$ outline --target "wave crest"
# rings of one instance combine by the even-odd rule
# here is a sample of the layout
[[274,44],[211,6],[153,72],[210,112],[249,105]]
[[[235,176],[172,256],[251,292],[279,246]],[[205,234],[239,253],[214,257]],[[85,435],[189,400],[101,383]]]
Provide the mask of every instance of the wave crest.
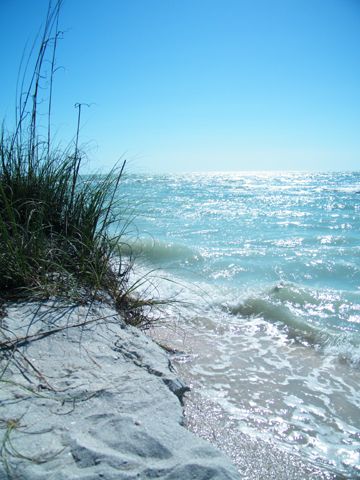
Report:
[[[353,366],[360,367],[360,330],[351,327],[351,321],[347,327],[342,323],[337,324],[332,320],[336,317],[336,313],[346,304],[345,300],[338,297],[332,298],[330,303],[329,295],[319,291],[306,289],[290,284],[280,284],[274,286],[260,295],[249,297],[243,301],[234,305],[227,305],[226,309],[230,314],[240,316],[244,318],[260,317],[269,322],[276,324],[281,330],[285,330],[289,337],[304,344],[319,348],[324,354],[336,356],[341,360],[347,362]],[[320,313],[323,321],[328,320],[327,322],[320,324],[314,319],[319,318]]]
[[202,258],[199,252],[185,245],[171,242],[166,242],[149,238],[139,238],[134,241],[128,241],[127,245],[123,250],[126,254],[131,254],[137,258],[145,259],[154,263],[165,263],[174,262],[193,263],[200,260]]

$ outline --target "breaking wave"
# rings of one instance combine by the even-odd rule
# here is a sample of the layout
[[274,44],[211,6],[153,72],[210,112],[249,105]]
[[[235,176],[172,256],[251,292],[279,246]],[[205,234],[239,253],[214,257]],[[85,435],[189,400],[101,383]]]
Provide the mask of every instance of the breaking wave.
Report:
[[135,258],[149,261],[158,264],[164,263],[179,262],[184,264],[193,263],[201,260],[202,258],[198,251],[185,245],[162,241],[151,238],[139,238],[133,241],[131,240],[124,244],[122,250],[124,254],[132,254]]
[[244,318],[262,318],[266,321],[276,324],[280,330],[285,330],[288,337],[305,345],[312,346],[318,349],[326,355],[333,355],[355,367],[360,367],[360,306],[356,305],[335,293],[305,289],[291,284],[278,284],[258,295],[250,296],[243,301],[235,304],[228,304],[224,307],[230,314]]

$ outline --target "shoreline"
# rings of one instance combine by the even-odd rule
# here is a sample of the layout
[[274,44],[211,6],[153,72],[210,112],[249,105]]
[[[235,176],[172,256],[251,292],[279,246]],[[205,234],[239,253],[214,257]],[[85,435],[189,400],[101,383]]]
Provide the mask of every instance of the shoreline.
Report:
[[155,342],[139,330],[126,324],[111,307],[101,303],[89,307],[46,302],[7,303],[6,314],[1,320],[3,330],[8,338],[24,338],[15,348],[8,350],[7,359],[2,358],[0,417],[2,437],[0,471],[0,478],[16,478],[30,480],[112,479],[159,478],[166,480],[206,479],[233,480],[241,478],[235,468],[220,451],[184,428],[183,408],[180,401],[187,388],[173,371],[168,355]]
[[185,424],[187,428],[199,437],[204,439],[221,451],[230,459],[243,478],[254,480],[258,479],[267,480],[306,480],[310,479],[325,480],[344,480],[348,477],[336,472],[329,467],[312,462],[298,451],[289,449],[285,450],[275,442],[270,442],[259,435],[255,435],[243,432],[239,423],[217,402],[204,395],[191,374],[191,369],[187,366],[187,362],[195,362],[198,354],[191,345],[191,341],[187,341],[190,332],[180,327],[168,328],[164,326],[154,328],[151,332],[151,336],[158,342],[167,346],[169,350],[174,352],[171,358],[178,374],[191,388],[185,397],[184,406]]

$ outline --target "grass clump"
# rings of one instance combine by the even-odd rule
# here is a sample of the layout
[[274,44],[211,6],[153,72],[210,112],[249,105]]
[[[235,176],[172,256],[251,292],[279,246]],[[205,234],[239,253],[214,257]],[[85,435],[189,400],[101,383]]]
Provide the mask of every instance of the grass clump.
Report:
[[[3,128],[0,138],[0,295],[6,298],[22,295],[49,297],[54,295],[72,297],[81,296],[84,292],[93,296],[100,291],[107,291],[115,300],[125,297],[131,262],[121,260],[121,238],[124,227],[118,225],[111,230],[119,233],[110,235],[109,230],[118,220],[113,213],[118,210],[119,197],[118,192],[125,163],[116,167],[106,176],[83,177],[79,174],[83,156],[78,147],[81,105],[78,104],[78,124],[73,145],[64,149],[53,149],[50,129],[53,79],[56,68],[56,55],[57,42],[61,33],[58,28],[61,0],[52,6],[50,2],[44,29],[34,67],[27,89],[20,92],[14,131],[10,134]],[[38,125],[45,115],[48,125]],[[116,256],[118,268],[113,267]],[[46,89],[48,93],[45,101],[43,97]]]
[[114,220],[112,213],[122,170],[116,174],[112,172],[105,177],[83,180],[79,177],[78,168],[79,159],[73,156],[65,157],[58,154],[48,154],[37,148],[34,156],[30,153],[28,147],[14,143],[12,137],[5,140],[3,136],[0,147],[0,288],[2,292],[46,291],[64,283],[67,290],[76,284],[81,284],[92,289],[97,289],[108,286],[111,259],[117,244],[109,238],[109,226]]
[[109,227],[115,220],[113,213],[122,171],[98,178],[80,179],[78,170],[79,159],[73,156],[65,157],[58,154],[49,155],[36,149],[35,155],[29,155],[28,148],[14,144],[13,140],[2,137],[0,147],[0,287],[3,293],[45,292],[56,287],[61,290],[61,284],[67,291],[79,284],[90,289],[108,288],[111,274],[111,260],[116,252],[116,243],[109,235]]

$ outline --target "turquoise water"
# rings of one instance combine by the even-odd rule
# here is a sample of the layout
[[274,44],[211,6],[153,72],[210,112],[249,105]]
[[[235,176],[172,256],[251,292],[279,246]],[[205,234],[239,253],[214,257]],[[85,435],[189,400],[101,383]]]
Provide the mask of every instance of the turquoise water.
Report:
[[275,442],[287,450],[296,451],[305,458],[351,478],[360,476],[360,173],[236,172],[180,175],[130,175],[124,180],[122,193],[136,216],[129,238],[141,269],[157,269],[156,295],[174,297],[184,303],[168,307],[164,315],[180,323],[187,339],[183,345],[190,353],[183,361],[184,375],[206,395],[219,403],[244,432]]

